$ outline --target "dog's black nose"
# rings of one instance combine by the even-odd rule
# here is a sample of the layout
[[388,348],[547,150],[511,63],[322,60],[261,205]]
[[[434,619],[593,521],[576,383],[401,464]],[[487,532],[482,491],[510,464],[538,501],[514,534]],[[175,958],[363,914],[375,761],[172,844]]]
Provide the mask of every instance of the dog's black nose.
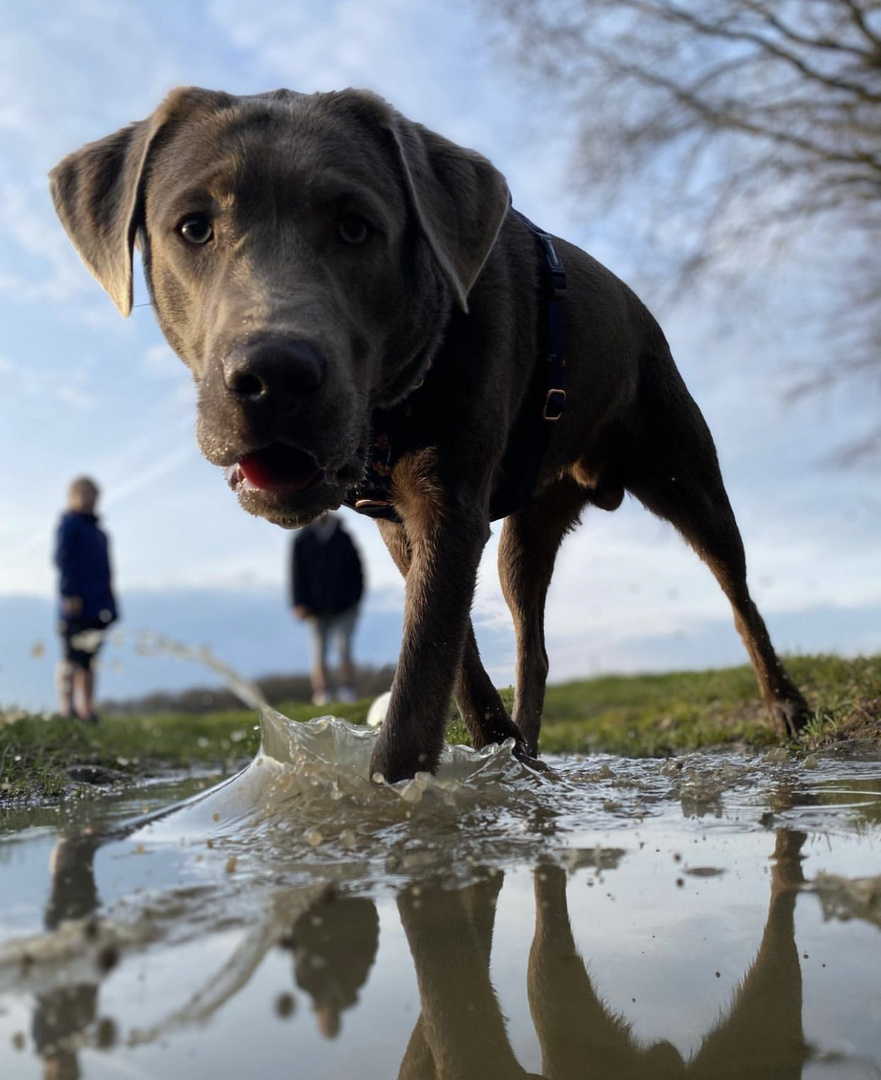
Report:
[[326,368],[326,359],[321,350],[308,341],[299,341],[280,338],[270,338],[251,343],[224,363],[224,381],[230,393],[245,404],[270,399],[280,403],[293,401],[315,392],[323,384]]

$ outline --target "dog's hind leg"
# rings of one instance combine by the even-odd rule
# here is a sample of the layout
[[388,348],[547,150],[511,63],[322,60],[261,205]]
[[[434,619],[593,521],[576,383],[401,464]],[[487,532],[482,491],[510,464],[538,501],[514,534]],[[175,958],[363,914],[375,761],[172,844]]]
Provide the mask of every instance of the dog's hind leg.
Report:
[[674,371],[675,377],[649,388],[642,401],[643,424],[628,460],[625,486],[652,512],[672,523],[708,566],[732,605],[736,627],[747,649],[764,701],[782,737],[789,737],[801,729],[809,718],[808,706],[776,655],[764,622],[749,594],[743,543],[722,480],[713,440],[698,408]]
[[[472,623],[469,619],[464,650],[454,689],[455,702],[469,731],[473,745],[477,749],[512,737],[522,744],[520,732],[510,719],[498,693],[481,662]],[[403,526],[391,522],[379,521],[380,532],[393,560],[405,579],[409,572],[412,556]]]
[[544,637],[544,608],[558,548],[565,534],[577,524],[581,511],[588,499],[588,493],[571,478],[567,477],[555,482],[529,499],[526,504],[505,520],[500,542],[498,560],[501,585],[513,618],[517,644],[515,701],[513,719],[523,736],[529,754],[537,754],[548,666]]
[[484,668],[479,653],[472,624],[469,619],[468,632],[462,659],[454,690],[454,697],[461,716],[469,731],[474,748],[479,748],[511,738],[516,740],[518,757],[532,753],[526,750],[520,729],[512,722],[498,692]]

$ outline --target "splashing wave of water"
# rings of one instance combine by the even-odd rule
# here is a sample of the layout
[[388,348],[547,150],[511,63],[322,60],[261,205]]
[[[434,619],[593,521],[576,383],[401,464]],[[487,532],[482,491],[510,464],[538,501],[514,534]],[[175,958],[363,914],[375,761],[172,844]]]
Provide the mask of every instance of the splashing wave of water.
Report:
[[[536,809],[535,788],[542,788],[549,797],[555,787],[570,785],[550,769],[525,766],[513,756],[513,741],[476,751],[466,746],[446,746],[437,775],[419,773],[414,779],[391,785],[378,783],[370,777],[370,759],[378,732],[327,716],[300,724],[265,705],[261,705],[261,748],[254,760],[238,775],[172,809],[148,826],[151,840],[202,839],[210,837],[226,849],[275,867],[305,858],[315,861],[379,858],[386,869],[395,864],[395,851],[421,847],[424,853],[456,836],[467,847],[468,830],[480,819],[482,844],[494,833],[500,838],[525,831],[516,821]],[[447,864],[453,852],[447,851],[442,860]]]

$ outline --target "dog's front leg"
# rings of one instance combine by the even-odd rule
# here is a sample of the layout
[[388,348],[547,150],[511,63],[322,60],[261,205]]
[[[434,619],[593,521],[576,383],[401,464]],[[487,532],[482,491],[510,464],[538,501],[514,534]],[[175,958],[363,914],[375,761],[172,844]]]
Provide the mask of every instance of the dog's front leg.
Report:
[[[470,617],[466,629],[465,642],[454,690],[454,698],[462,719],[468,729],[474,748],[478,749],[513,738],[517,743],[516,753],[528,756],[520,731],[510,718],[498,692],[482,665]],[[379,520],[378,525],[387,549],[405,579],[409,576],[412,560],[412,553],[402,524]]]
[[483,498],[458,491],[452,493],[437,482],[428,452],[401,461],[394,477],[395,504],[403,520],[411,556],[406,582],[403,640],[387,715],[371,760],[371,775],[381,774],[388,783],[414,776],[417,771],[435,771],[441,751],[448,710],[467,635],[470,609],[480,556],[490,532]]

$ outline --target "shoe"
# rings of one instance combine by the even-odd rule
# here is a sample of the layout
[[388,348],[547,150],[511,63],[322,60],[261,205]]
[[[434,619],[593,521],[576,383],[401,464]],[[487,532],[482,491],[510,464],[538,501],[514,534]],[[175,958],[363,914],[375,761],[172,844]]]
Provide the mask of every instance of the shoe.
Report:
[[356,693],[353,687],[345,686],[347,687],[340,687],[337,694],[337,700],[343,703],[354,703],[357,699]]
[[312,696],[312,702],[314,705],[323,706],[329,704],[330,698],[326,691],[315,691]]

